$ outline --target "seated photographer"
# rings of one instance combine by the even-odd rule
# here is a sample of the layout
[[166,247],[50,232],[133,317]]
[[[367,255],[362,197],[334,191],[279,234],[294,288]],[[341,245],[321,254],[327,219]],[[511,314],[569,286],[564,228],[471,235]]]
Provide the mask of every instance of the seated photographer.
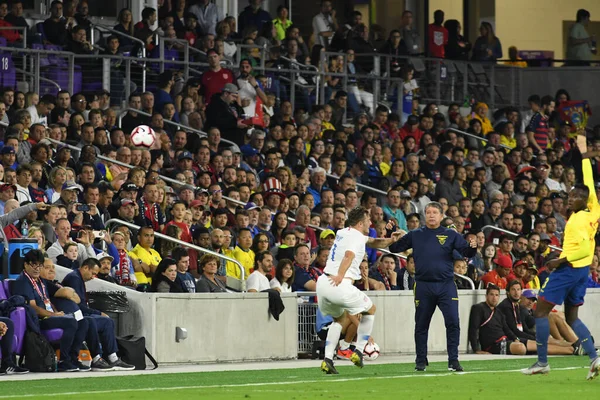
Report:
[[[93,357],[91,367],[93,371],[132,370],[136,368],[126,363],[119,359],[117,355],[118,348],[115,335],[115,328],[113,320],[103,313],[90,307],[87,303],[85,282],[89,281],[97,276],[100,266],[99,261],[95,258],[87,258],[79,268],[70,273],[63,279],[62,283],[64,287],[73,289],[77,294],[81,300],[78,304],[79,309],[85,319],[88,323],[90,332],[86,335],[86,342]],[[102,357],[102,354],[108,354],[106,362]]]
[[71,223],[65,218],[60,218],[56,224],[56,229],[57,241],[50,246],[47,251],[48,257],[56,264],[58,256],[64,254],[64,246],[69,242],[76,241],[78,253],[77,260],[80,266],[87,258],[96,258],[96,254],[92,245],[91,244],[89,236],[86,231],[72,232],[75,234],[75,238],[72,237]]
[[84,366],[78,361],[79,351],[88,331],[89,325],[86,319],[77,320],[71,316],[66,316],[64,312],[58,312],[52,303],[50,298],[62,298],[74,301],[80,300],[73,289],[61,287],[50,282],[40,278],[40,272],[43,267],[44,259],[43,253],[39,250],[30,250],[24,257],[24,270],[14,282],[12,289],[12,295],[22,295],[40,318],[39,323],[42,330],[62,328],[63,333],[60,343],[60,359],[58,363],[58,371],[69,372],[75,372],[81,369],[88,370],[89,368]]

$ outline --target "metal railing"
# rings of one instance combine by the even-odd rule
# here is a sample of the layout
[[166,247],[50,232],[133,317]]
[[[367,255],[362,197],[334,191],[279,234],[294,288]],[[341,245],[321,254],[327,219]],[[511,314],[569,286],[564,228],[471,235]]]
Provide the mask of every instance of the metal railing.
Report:
[[[140,39],[133,36],[128,35],[109,27],[103,25],[91,23],[92,28],[90,33],[91,35],[90,42],[94,43],[94,28],[98,28],[99,30],[103,30],[119,36],[128,38],[128,39],[138,43],[141,45],[142,59],[146,61],[146,50],[145,43]],[[142,77],[142,92],[146,92],[146,72],[145,63],[144,61],[142,72],[143,76]]]
[[[463,131],[453,128],[448,128],[445,130],[458,134],[478,140],[486,142],[486,143],[489,142],[489,139],[482,137],[478,136],[474,134]],[[509,146],[503,144],[499,144],[500,147],[505,148],[509,150],[512,150],[513,148]]]
[[[476,290],[475,284],[474,283],[472,279],[467,276],[454,272],[454,275],[463,279],[468,282],[471,288],[471,290]],[[407,260],[407,256],[403,254],[398,253],[394,253],[386,249],[381,249],[379,248],[375,250],[400,258]]]
[[0,26],[0,31],[10,30],[15,31],[22,31],[22,40],[19,42],[22,44],[22,48],[25,49],[27,48],[27,33],[28,29],[27,27],[9,26],[11,27],[6,26],[2,26],[1,28]]
[[[155,237],[175,243],[181,246],[187,247],[225,260],[234,263],[240,270],[242,292],[246,292],[245,272],[244,268],[239,261],[219,253],[198,246],[169,236],[158,232],[154,232]],[[107,220],[104,225],[108,229],[109,225],[114,224],[118,224],[126,226],[132,229],[139,230],[141,226],[116,218],[112,218]]]
[[[511,231],[491,225],[486,225],[480,229],[482,230],[480,231],[484,231],[487,229],[495,230],[516,237],[522,235]],[[564,250],[560,247],[552,245],[548,245],[549,248],[556,251],[562,251]]]

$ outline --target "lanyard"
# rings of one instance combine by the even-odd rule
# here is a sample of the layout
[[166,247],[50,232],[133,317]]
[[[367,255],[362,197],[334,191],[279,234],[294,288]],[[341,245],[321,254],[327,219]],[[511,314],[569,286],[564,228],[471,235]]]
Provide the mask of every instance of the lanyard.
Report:
[[45,284],[42,284],[44,283],[40,281],[42,290],[40,292],[40,289],[36,281],[29,276],[25,271],[24,273],[26,277],[27,275],[27,277],[31,283],[34,289],[39,295],[44,302],[49,299],[47,294],[46,291]]

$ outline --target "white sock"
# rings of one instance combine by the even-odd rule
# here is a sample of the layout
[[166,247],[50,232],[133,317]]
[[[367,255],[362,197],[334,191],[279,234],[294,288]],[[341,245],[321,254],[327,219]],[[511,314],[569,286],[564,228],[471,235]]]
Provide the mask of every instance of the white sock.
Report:
[[92,362],[94,363],[98,361],[101,357],[100,355],[96,355],[93,359]]
[[108,361],[111,363],[115,363],[119,359],[117,355],[115,354],[117,353],[113,353],[108,356]]
[[339,349],[341,350],[345,350],[349,348],[350,344],[343,339],[342,338],[339,342]]
[[338,340],[341,334],[342,328],[341,324],[337,323],[338,322],[333,322],[329,327],[326,340],[325,349],[325,358],[332,360],[334,355],[335,349],[338,343]]
[[368,341],[371,335],[374,323],[374,315],[367,315],[362,316],[360,323],[358,327],[357,334],[356,349],[362,352]]

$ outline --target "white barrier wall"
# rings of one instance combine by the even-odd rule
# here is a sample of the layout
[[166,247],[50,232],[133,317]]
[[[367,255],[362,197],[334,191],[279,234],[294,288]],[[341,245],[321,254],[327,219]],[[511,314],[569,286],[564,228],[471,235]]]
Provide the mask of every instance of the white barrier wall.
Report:
[[[267,359],[288,359],[297,357],[298,327],[297,300],[295,294],[284,294],[282,298],[286,308],[277,322],[268,315],[268,296],[262,293],[228,294],[154,294],[134,292],[97,279],[87,283],[88,290],[126,290],[131,310],[121,317],[120,335],[132,334],[146,337],[148,349],[160,363],[189,363],[239,361]],[[412,291],[393,291],[389,292],[368,292],[377,308],[373,336],[385,354],[414,354],[414,304]],[[459,307],[461,331],[460,352],[467,352],[468,321],[471,305],[485,300],[485,291],[459,291]],[[600,337],[600,320],[597,316],[600,308],[600,289],[589,289],[585,304],[580,311],[580,316],[595,337]],[[428,340],[430,353],[446,353],[446,333],[442,313],[437,309],[432,320]],[[177,326],[188,329],[188,338],[180,343],[175,342],[175,330]],[[57,274],[62,278],[68,270],[57,266]]]

